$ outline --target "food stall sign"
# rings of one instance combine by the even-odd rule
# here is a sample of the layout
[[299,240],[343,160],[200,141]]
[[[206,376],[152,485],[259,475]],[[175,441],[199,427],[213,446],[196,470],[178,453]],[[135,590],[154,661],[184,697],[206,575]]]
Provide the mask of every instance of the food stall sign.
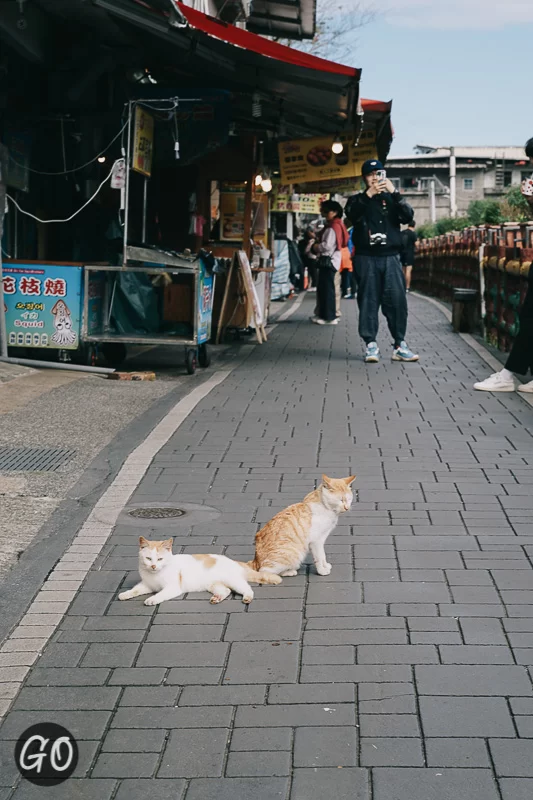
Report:
[[354,136],[353,132],[341,134],[340,138],[344,146],[343,152],[336,154],[332,152],[333,137],[329,136],[280,142],[278,147],[281,176],[281,183],[290,184],[295,184],[339,178],[354,178],[360,176],[362,163],[366,160],[372,158],[377,158],[376,140],[375,131],[363,131],[356,146],[354,143]]
[[57,349],[77,349],[79,345],[81,302],[82,267],[29,264],[3,265],[3,289],[5,309],[7,340],[8,346]]
[[246,185],[244,182],[233,182],[230,181],[222,183],[220,190],[220,241],[242,241],[244,237]]
[[137,104],[135,111],[134,139],[132,168],[146,177],[151,177],[154,131],[154,118],[141,107]]
[[304,194],[295,194],[291,191],[289,186],[275,186],[272,199],[272,212],[283,213],[288,213],[290,212],[313,215],[319,215],[321,204],[329,198],[329,194],[308,193]]

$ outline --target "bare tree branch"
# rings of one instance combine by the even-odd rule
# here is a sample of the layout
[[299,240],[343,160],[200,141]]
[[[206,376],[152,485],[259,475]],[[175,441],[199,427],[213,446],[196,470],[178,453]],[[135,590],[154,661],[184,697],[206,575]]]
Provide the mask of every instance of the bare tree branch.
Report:
[[348,59],[354,50],[355,42],[354,33],[373,21],[376,15],[375,11],[369,6],[357,0],[349,0],[348,4],[343,4],[337,0],[317,0],[316,31],[314,38],[310,40],[301,41],[281,39],[276,40],[295,49],[324,58],[328,58],[339,62]]

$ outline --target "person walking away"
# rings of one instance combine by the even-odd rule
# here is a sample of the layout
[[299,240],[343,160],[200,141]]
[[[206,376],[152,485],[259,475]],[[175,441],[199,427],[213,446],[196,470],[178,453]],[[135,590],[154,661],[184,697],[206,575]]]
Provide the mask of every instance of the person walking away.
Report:
[[314,246],[314,251],[318,257],[317,263],[318,269],[317,303],[316,314],[311,318],[312,322],[322,325],[337,325],[338,321],[336,309],[335,278],[341,267],[341,250],[348,245],[348,232],[342,220],[343,214],[342,206],[338,203],[330,200],[325,202],[320,209],[326,223],[319,240]]
[[393,341],[392,360],[410,362],[418,361],[419,357],[410,350],[405,341],[408,314],[405,281],[400,259],[401,243],[401,225],[412,223],[414,211],[405,201],[384,174],[383,165],[378,159],[366,160],[362,167],[362,176],[367,189],[349,199],[345,213],[354,227],[353,241],[355,249],[354,266],[358,285],[359,333],[366,345],[365,362],[379,362],[380,354],[376,339],[379,327],[378,315],[380,307],[386,319]]
[[[528,277],[528,287],[519,318],[519,330],[503,369],[493,374],[483,381],[474,384],[474,389],[482,391],[495,392],[514,392],[517,388],[519,392],[533,394],[533,380],[523,384],[517,384],[514,374],[527,375],[528,369],[533,376],[533,267],[530,266]],[[523,181],[521,187],[522,194],[528,202],[530,209],[530,213],[533,217],[533,176]],[[533,137],[526,142],[525,151],[530,163],[533,164]]]
[[406,292],[409,293],[411,284],[412,272],[414,262],[415,250],[415,244],[417,240],[417,235],[415,231],[415,221],[413,220],[403,232],[402,235],[402,263],[406,286]]

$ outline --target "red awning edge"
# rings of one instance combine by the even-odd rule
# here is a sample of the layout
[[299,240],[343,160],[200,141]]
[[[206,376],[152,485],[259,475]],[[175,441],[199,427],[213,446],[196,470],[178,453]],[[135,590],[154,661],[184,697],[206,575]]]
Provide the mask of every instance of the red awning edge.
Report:
[[327,73],[349,77],[356,80],[360,80],[361,70],[356,68],[346,66],[296,50],[212,17],[196,10],[176,0],[172,0],[177,9],[192,27],[218,39],[250,51],[293,65]]

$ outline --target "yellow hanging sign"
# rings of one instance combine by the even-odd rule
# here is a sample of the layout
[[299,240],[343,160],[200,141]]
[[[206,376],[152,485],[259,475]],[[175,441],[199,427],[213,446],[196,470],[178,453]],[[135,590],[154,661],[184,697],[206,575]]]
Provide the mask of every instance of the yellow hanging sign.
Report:
[[154,127],[154,118],[140,106],[136,106],[135,111],[134,136],[132,169],[147,177],[151,176],[153,149]]
[[333,153],[332,148],[334,137],[330,136],[280,142],[278,148],[282,184],[297,184],[343,178],[355,178],[360,176],[362,163],[368,159],[377,158],[376,138],[375,131],[363,131],[356,146],[354,146],[354,133],[342,133],[340,138],[344,146],[342,152],[338,154]]

